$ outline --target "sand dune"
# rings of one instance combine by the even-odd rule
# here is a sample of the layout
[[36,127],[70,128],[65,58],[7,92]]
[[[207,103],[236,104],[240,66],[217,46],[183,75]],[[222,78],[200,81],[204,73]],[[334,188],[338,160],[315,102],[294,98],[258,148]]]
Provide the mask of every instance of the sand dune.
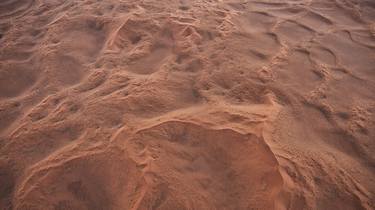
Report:
[[0,210],[42,210],[177,209],[375,209],[375,45],[375,3],[371,0],[138,0],[1,0],[0,5]]

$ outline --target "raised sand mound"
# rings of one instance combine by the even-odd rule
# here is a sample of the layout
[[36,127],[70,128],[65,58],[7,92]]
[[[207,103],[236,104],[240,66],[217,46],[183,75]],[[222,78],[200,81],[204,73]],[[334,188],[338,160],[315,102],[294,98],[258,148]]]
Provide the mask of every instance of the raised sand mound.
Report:
[[179,209],[375,209],[375,5],[372,0],[190,0],[100,0],[2,0],[0,4],[0,209],[34,210],[45,209],[60,210]]

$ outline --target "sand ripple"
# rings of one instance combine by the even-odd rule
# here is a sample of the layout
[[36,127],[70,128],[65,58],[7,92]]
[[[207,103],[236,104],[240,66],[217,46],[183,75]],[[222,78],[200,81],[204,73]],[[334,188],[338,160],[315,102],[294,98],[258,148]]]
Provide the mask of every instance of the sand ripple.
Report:
[[375,209],[374,151],[375,127],[375,6],[372,0],[244,0],[150,0],[146,1],[84,0],[2,0],[0,7],[0,209],[53,209],[57,210],[80,209],[329,209]]

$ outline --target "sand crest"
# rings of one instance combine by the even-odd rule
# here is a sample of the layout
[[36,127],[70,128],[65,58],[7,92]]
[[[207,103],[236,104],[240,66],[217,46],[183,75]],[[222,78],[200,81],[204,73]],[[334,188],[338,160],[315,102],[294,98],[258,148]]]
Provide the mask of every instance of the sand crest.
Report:
[[1,0],[0,5],[0,210],[69,210],[180,209],[375,209],[375,3],[370,0],[139,0]]

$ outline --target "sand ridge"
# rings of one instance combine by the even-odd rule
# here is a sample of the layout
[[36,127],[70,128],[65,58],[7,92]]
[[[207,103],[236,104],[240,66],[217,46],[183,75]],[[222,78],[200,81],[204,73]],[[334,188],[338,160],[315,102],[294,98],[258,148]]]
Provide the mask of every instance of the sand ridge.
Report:
[[108,0],[5,0],[0,3],[0,209],[99,209],[375,209],[374,151],[375,127],[375,4],[370,0],[162,0],[122,1]]

